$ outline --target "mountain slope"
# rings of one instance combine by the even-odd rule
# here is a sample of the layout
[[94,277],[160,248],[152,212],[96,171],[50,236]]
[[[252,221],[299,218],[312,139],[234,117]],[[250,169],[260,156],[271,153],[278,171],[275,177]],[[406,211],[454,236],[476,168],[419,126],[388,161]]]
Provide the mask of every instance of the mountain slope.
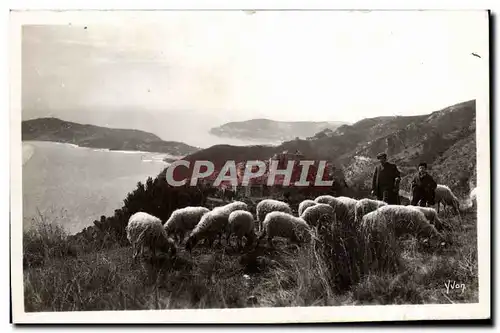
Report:
[[[346,176],[351,183],[356,183],[365,188],[371,186],[369,177],[377,161],[374,157],[379,152],[384,151],[388,153],[389,160],[396,163],[403,175],[402,188],[409,190],[409,177],[416,171],[418,163],[426,162],[429,166],[434,177],[440,182],[449,186],[455,191],[462,194],[468,192],[467,180],[471,175],[471,170],[475,169],[476,162],[475,128],[475,101],[469,101],[457,104],[424,116],[420,116],[401,128],[394,130],[367,142],[359,142],[354,149],[341,157],[341,163],[344,167]],[[460,177],[465,178],[459,182],[455,180]],[[468,170],[465,175],[463,168]]]
[[284,141],[294,139],[297,137],[302,138],[309,137],[325,129],[330,129],[334,130],[346,122],[321,122],[299,121],[293,122],[277,121],[266,119],[253,119],[245,121],[227,123],[221,126],[212,128],[209,132],[214,135],[221,137],[228,137],[251,140],[258,140],[267,139],[271,141]]
[[305,140],[299,139],[287,141],[276,147],[258,146],[247,147],[215,146],[186,157],[187,160],[208,159],[221,166],[228,160],[233,159],[239,161],[255,159],[268,159],[274,154],[286,150],[292,152],[299,150],[310,159],[322,159],[331,161],[342,169],[342,174],[338,177],[345,177],[349,186],[361,195],[366,195],[371,188],[371,176],[377,161],[375,157],[378,152],[384,151],[388,153],[390,161],[395,162],[403,175],[402,188],[407,190],[409,177],[414,173],[419,162],[423,161],[428,163],[431,172],[438,182],[448,185],[458,194],[465,195],[470,189],[468,184],[475,175],[476,159],[475,128],[475,99],[461,103],[424,115],[406,117],[402,116],[369,118],[360,121],[352,125],[344,125],[331,132],[315,135]]
[[180,142],[170,141],[164,141],[154,134],[138,130],[109,128],[92,125],[82,124],[66,121],[56,118],[40,118],[36,119],[28,120],[22,122],[22,140],[50,141],[75,144],[82,147],[101,148],[113,150],[145,151],[152,152],[166,153],[177,156],[184,156],[198,151],[200,149]]

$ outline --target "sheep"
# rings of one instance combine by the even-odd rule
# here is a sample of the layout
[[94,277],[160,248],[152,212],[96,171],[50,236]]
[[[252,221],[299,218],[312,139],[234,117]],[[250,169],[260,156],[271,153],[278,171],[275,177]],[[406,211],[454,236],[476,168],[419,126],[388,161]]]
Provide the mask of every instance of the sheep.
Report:
[[248,206],[245,202],[239,201],[234,201],[232,202],[222,206],[216,207],[213,209],[223,209],[227,210],[231,212],[235,210],[244,210],[248,211]]
[[359,200],[357,200],[353,198],[342,196],[335,198],[345,204],[351,211],[351,208],[354,212],[354,208],[358,201]]
[[311,231],[311,227],[307,224],[305,220],[299,217],[296,217],[288,213],[279,211],[274,211],[267,214],[263,222],[263,230],[258,240],[257,244],[265,237],[267,237],[268,246],[273,247],[272,241],[274,237],[281,237],[289,239],[293,243],[299,244],[303,242],[310,242],[312,238]]
[[349,219],[354,218],[355,213],[355,207],[358,201],[358,200],[349,197],[341,196],[340,197],[336,197],[336,199],[347,207],[348,215],[348,217]]
[[181,244],[185,237],[185,233],[191,231],[196,225],[204,214],[210,211],[208,208],[200,206],[190,206],[181,208],[174,211],[164,225],[164,229],[169,235],[173,233],[177,236],[179,244]]
[[422,212],[409,206],[393,205],[385,205],[363,216],[361,223],[363,225],[376,223],[380,223],[384,224],[384,228],[387,228],[387,232],[393,231],[396,239],[405,234],[412,234],[418,237],[424,237],[430,240],[432,245],[435,245],[438,241],[444,246],[444,239],[442,234],[438,232],[436,228],[430,223]]
[[309,207],[316,205],[316,202],[312,200],[308,199],[305,199],[307,200],[303,200],[299,205],[298,210],[298,216],[301,216],[305,210],[306,209]]
[[341,220],[347,219],[349,215],[349,210],[347,206],[340,200],[330,195],[322,195],[317,197],[314,201],[317,203],[329,204],[334,209],[336,217],[336,219]]
[[198,223],[191,232],[187,241],[186,240],[185,248],[190,252],[195,245],[201,240],[204,239],[208,240],[210,248],[212,247],[215,236],[219,235],[219,243],[221,244],[222,235],[228,231],[227,229],[229,216],[233,211],[240,210],[245,210],[248,208],[247,204],[239,201],[236,201],[225,205],[217,207],[203,215]]
[[316,197],[314,201],[317,203],[323,203],[330,204],[330,206],[332,202],[337,202],[336,198],[330,195],[322,195],[317,197]]
[[171,256],[176,256],[176,249],[174,241],[169,237],[163,227],[162,222],[159,218],[144,212],[137,212],[130,217],[126,228],[127,238],[131,244],[133,249],[133,259],[135,261],[139,253],[143,254],[145,246],[151,250],[153,256],[156,256],[156,249],[169,253],[170,252]]
[[326,204],[319,203],[309,207],[304,210],[304,212],[299,217],[306,221],[308,225],[313,226],[317,226],[318,222],[319,222],[320,218],[325,217],[331,221],[335,218],[335,211],[330,205]]
[[477,187],[474,187],[470,193],[469,199],[470,201],[470,206],[473,208],[477,208]]
[[458,198],[456,197],[448,186],[440,184],[438,184],[435,191],[435,202],[437,205],[437,212],[439,213],[440,204],[442,203],[443,205],[443,209],[446,209],[446,205],[448,205],[452,206],[455,213],[459,213],[460,205]]
[[355,206],[355,217],[354,219],[356,223],[359,223],[364,215],[377,209],[383,206],[387,206],[387,203],[383,201],[366,198],[365,198],[358,201]]
[[270,199],[264,199],[259,202],[256,207],[256,211],[257,219],[259,223],[259,231],[261,231],[262,233],[263,223],[267,214],[274,211],[279,211],[284,212],[289,214],[293,214],[290,206],[286,203],[278,200]]
[[245,236],[247,240],[247,246],[251,244],[255,240],[256,236],[254,229],[254,217],[250,212],[242,210],[235,210],[229,215],[228,222],[228,240],[233,233],[237,236],[237,242],[238,248],[241,252],[242,246],[242,238]]

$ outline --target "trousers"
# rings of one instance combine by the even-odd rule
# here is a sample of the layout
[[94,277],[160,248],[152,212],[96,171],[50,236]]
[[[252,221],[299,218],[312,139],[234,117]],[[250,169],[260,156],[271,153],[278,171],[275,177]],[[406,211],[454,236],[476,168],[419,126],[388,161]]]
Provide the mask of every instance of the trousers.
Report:
[[424,207],[431,206],[435,204],[435,192],[433,191],[429,191],[419,190],[415,189],[412,194],[412,196],[411,205],[416,206],[418,205]]
[[384,190],[376,196],[378,200],[386,202],[388,204],[392,204],[396,205],[399,204],[399,197],[398,192],[394,192],[394,190]]

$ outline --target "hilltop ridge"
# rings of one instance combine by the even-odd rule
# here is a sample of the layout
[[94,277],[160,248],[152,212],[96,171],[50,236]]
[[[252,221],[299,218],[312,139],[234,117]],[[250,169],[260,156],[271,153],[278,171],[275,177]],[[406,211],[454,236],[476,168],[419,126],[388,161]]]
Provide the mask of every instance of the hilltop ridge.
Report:
[[164,153],[170,154],[176,156],[184,156],[195,152],[200,149],[181,142],[173,141],[164,141],[159,137],[151,133],[139,130],[131,129],[122,129],[110,128],[87,124],[83,124],[67,121],[52,117],[47,117],[22,121],[22,140],[49,141],[74,144],[83,147],[117,150],[142,151]]

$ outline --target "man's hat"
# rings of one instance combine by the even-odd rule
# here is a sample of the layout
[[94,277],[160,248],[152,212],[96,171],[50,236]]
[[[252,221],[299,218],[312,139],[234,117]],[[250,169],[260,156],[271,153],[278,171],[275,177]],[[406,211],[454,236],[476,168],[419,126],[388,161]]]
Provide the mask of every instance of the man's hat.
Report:
[[377,154],[377,159],[380,159],[384,157],[387,158],[387,154],[382,152],[382,153]]
[[418,167],[423,166],[426,168],[427,168],[427,163],[423,162],[419,163]]

